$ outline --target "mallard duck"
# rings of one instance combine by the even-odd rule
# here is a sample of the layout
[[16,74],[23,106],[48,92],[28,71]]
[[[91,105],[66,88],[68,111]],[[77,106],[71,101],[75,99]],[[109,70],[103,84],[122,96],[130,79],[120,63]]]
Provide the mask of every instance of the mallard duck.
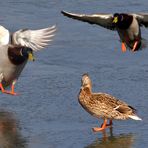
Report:
[[68,17],[85,22],[87,22],[91,24],[96,24],[111,30],[115,30],[118,32],[121,42],[122,42],[121,47],[123,52],[127,51],[126,50],[126,47],[129,47],[130,50],[135,51],[139,50],[140,49],[145,46],[142,41],[141,32],[140,27],[143,26],[148,27],[148,13],[123,13],[107,14],[103,13],[97,14],[88,15],[84,14],[78,14],[70,13],[65,11],[61,11],[62,14]]
[[[105,121],[104,122],[100,128],[98,127],[94,127],[93,130],[95,132],[101,131],[108,127],[112,125],[112,120],[114,119],[121,120],[125,120],[130,118],[136,120],[142,120],[141,118],[136,115],[136,109],[124,102],[108,94],[104,93],[93,93],[92,90],[92,83],[90,78],[88,74],[83,74],[81,81],[81,88],[78,96],[78,100],[81,105],[86,111],[92,115],[97,118],[101,118]],[[110,121],[108,125],[107,120],[111,120]]]
[[[22,29],[10,34],[10,33],[7,29],[2,26],[0,26],[0,74],[0,88],[3,93],[12,94],[10,95],[14,95],[18,94],[14,92],[14,86],[16,82],[16,81],[21,73],[28,60],[34,60],[33,53],[33,51],[37,51],[42,49],[49,44],[50,41],[52,41],[54,34],[55,36],[56,26],[49,27],[47,28],[36,30]],[[7,86],[11,86],[11,90],[9,91],[5,90],[5,86],[6,88]]]

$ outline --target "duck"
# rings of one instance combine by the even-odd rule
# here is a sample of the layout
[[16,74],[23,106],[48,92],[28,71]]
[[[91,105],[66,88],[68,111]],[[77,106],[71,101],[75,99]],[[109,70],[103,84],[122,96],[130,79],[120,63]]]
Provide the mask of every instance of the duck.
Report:
[[[12,95],[19,95],[13,90],[15,89],[15,85],[20,75],[28,61],[29,60],[33,61],[35,60],[34,56],[34,52],[38,51],[45,48],[46,46],[50,44],[53,39],[55,35],[56,30],[56,26],[54,24],[53,26],[49,26],[46,28],[39,29],[35,30],[27,29],[20,29],[12,33],[7,29],[3,26],[0,26],[0,75],[0,89],[2,93],[4,93]],[[10,91],[6,90],[6,86],[7,87],[10,86]]]
[[87,74],[89,73],[85,73],[82,75],[81,82],[81,86],[80,91],[78,95],[78,101],[80,104],[88,113],[97,118],[102,118],[104,121],[101,127],[94,127],[91,129],[95,132],[103,131],[104,130],[108,127],[111,127],[113,123],[112,120],[125,120],[129,119],[138,120],[142,120],[136,113],[136,109],[133,107],[115,97],[111,95],[106,93],[98,92],[96,93],[92,92],[92,83],[89,75]]
[[70,13],[66,11],[61,11],[62,14],[67,17],[81,21],[86,22],[90,24],[95,24],[105,28],[111,30],[117,31],[121,42],[121,48],[124,53],[127,49],[127,48],[131,51],[138,51],[146,47],[144,40],[141,35],[141,31],[140,27],[144,26],[147,27],[148,27],[148,13],[113,13],[115,14],[110,13],[106,13],[88,14],[82,14]]

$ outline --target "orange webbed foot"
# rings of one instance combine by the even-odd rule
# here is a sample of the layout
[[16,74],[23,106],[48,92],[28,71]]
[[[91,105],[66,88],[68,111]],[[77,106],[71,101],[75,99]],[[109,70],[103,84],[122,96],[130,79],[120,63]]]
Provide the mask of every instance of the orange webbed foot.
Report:
[[18,93],[11,91],[13,90],[10,91],[4,90],[2,93],[8,94],[16,96],[16,95],[20,95]]
[[107,119],[104,119],[104,122],[100,128],[98,127],[94,127],[92,128],[93,132],[99,132],[105,130],[107,127]]
[[96,127],[94,127],[92,128],[93,132],[99,132],[105,130],[106,126],[105,128],[100,127],[102,128]]
[[16,95],[14,96],[19,95],[15,92],[14,91],[14,87],[16,83],[16,80],[13,81],[11,86],[11,90],[9,91],[5,90],[2,84],[3,74],[1,72],[0,77],[0,81],[1,79],[0,86],[1,92],[4,93],[12,95]]
[[16,95],[15,96],[19,94],[14,91],[14,90],[16,82],[16,80],[15,80],[12,82],[11,89],[10,91],[6,91],[6,89],[4,93],[12,95]]

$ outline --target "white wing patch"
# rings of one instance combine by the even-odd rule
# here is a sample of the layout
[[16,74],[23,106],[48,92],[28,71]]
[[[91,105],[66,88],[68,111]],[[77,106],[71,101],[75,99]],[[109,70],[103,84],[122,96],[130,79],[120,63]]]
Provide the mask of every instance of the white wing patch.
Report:
[[39,50],[43,48],[48,45],[52,41],[54,36],[55,36],[56,26],[51,26],[53,27],[43,28],[45,29],[34,30],[22,29],[15,32],[14,32],[12,36],[12,40],[13,44],[24,46],[31,48],[35,51]]
[[88,16],[91,17],[98,17],[103,19],[107,19],[113,17],[113,15],[111,14],[90,14],[92,15],[80,14],[72,13],[65,11],[63,12],[68,14],[68,15],[82,17]]
[[0,45],[7,45],[9,42],[10,33],[9,32],[7,29],[0,25]]
[[116,110],[121,106],[119,104],[118,106],[113,109]]
[[99,17],[103,19],[108,19],[114,16],[108,14],[107,15],[103,14],[102,15],[98,14],[94,14],[91,16],[95,17]]

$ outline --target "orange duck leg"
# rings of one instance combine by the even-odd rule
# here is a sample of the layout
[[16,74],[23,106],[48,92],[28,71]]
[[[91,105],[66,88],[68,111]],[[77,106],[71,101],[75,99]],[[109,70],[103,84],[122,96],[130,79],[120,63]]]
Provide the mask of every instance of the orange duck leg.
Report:
[[99,132],[107,128],[107,119],[104,119],[104,121],[101,127],[100,128],[98,127],[94,127],[92,128],[93,132]]
[[134,52],[137,47],[138,43],[138,42],[137,40],[134,44],[132,51]]
[[[18,95],[14,90],[16,82],[16,80],[15,80],[12,82],[11,89],[10,91],[4,90],[3,94],[4,93],[12,95]],[[1,85],[2,85],[2,84],[1,83]]]
[[98,127],[96,127],[92,128],[93,132],[99,132],[104,130],[109,127],[111,127],[113,123],[111,119],[108,125],[107,123],[107,119],[104,119],[104,121],[100,128]]
[[16,83],[16,80],[13,81],[11,86],[11,90],[9,91],[5,90],[5,89],[2,84],[3,74],[1,72],[0,77],[0,88],[2,93],[4,93],[12,95],[16,95],[18,94],[14,92],[14,87]]
[[121,45],[122,52],[126,52],[126,46],[124,42],[122,42]]

